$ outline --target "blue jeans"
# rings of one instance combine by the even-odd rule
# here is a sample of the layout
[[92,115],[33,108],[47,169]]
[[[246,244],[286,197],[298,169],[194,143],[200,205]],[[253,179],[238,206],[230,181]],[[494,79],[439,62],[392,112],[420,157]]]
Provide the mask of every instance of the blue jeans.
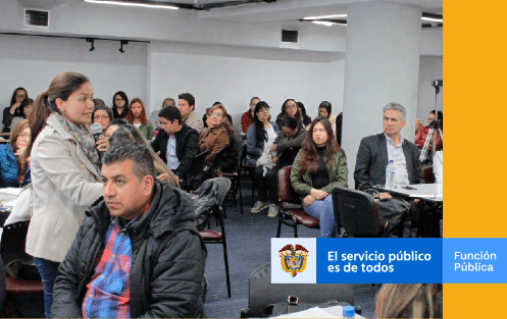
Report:
[[320,221],[321,237],[336,237],[337,231],[334,215],[334,211],[332,198],[331,194],[323,200],[316,200],[307,207],[303,202],[303,207],[306,213],[311,216],[319,219]]
[[56,277],[58,272],[58,268],[61,263],[50,261],[45,259],[34,257],[34,261],[39,272],[41,276],[44,290],[45,314],[46,318],[51,318],[51,310],[53,294],[53,288]]

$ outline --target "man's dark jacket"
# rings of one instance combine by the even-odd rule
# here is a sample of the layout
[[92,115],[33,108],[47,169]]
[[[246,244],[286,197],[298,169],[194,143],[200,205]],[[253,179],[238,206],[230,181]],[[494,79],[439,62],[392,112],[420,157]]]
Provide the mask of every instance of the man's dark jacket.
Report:
[[[153,198],[148,212],[139,220],[133,223],[127,230],[131,239],[132,253],[132,263],[130,277],[130,303],[131,317],[157,317],[161,318],[198,317],[203,316],[203,295],[206,249],[203,241],[193,223],[194,217],[193,205],[186,194],[164,183],[156,181]],[[58,275],[55,282],[52,309],[52,317],[62,318],[82,317],[81,305],[87,290],[86,285],[90,282],[104,246],[104,238],[111,220],[110,213],[103,201],[86,212],[86,217],[65,259],[60,266]]]
[[[179,132],[175,133],[176,143],[176,155],[180,163],[179,167],[175,173],[179,178],[184,179],[191,167],[194,158],[198,155],[199,149],[199,136],[197,131],[183,123],[182,128]],[[151,144],[151,146],[155,152],[160,151],[159,157],[167,164],[167,159],[166,155],[167,151],[167,145],[169,137],[165,131],[162,128],[158,133],[155,139]]]
[[[362,139],[358,150],[354,175],[356,189],[362,189],[364,185],[369,184],[370,186],[377,185],[385,185],[385,171],[388,161],[387,141],[384,133],[381,134],[369,136]],[[407,171],[410,184],[417,184],[424,183],[421,166],[419,159],[419,151],[416,145],[404,139],[402,147],[406,162]]]

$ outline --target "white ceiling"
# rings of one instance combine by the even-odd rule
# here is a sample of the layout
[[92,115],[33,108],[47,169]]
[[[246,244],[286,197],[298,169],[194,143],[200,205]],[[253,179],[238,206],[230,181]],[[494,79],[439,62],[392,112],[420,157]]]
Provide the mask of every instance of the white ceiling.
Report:
[[[211,11],[197,11],[199,18],[216,20],[240,22],[279,22],[299,20],[307,16],[312,16],[347,13],[347,8],[348,4],[361,1],[380,2],[391,2],[419,6],[426,12],[442,14],[443,10],[443,0],[278,0],[273,3],[255,3],[210,10]],[[56,7],[67,4],[73,1],[83,1],[81,0],[17,0],[23,7],[30,8],[36,8],[50,10]],[[205,4],[217,2],[226,2],[231,0],[197,0],[199,4]],[[165,0],[166,1],[195,4],[195,0]],[[152,0],[153,1],[164,1],[164,0]]]

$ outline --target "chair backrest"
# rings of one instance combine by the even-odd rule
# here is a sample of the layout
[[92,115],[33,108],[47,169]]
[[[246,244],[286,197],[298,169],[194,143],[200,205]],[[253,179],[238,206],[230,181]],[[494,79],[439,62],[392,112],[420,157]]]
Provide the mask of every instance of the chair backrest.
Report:
[[299,303],[322,303],[330,301],[346,302],[354,306],[353,284],[327,284],[323,285],[309,284],[271,284],[271,262],[253,271],[249,279],[249,300],[248,305],[250,317],[263,317],[265,312],[266,306],[280,302],[287,302],[289,296],[291,295],[299,298]]
[[245,144],[243,144],[241,153],[240,162],[240,169],[245,163],[246,165],[247,148],[246,142]]
[[371,195],[364,192],[354,190],[342,187],[336,187],[332,192],[333,203],[335,220],[338,228],[340,227],[344,227],[348,234],[354,237],[364,237],[379,236],[383,228],[375,201]]
[[188,188],[192,189],[196,189],[198,188],[200,183],[202,183],[205,157],[210,153],[210,149],[199,154],[195,157],[194,158],[192,162],[191,167],[187,176],[186,184]]
[[227,178],[221,177],[215,177],[217,178],[212,178],[207,180],[203,182],[203,184],[199,187],[198,194],[200,194],[209,187],[210,184],[217,184],[218,186],[216,197],[220,207],[223,207],[223,201],[231,186],[231,180]]
[[16,260],[20,261],[24,263],[29,263],[33,261],[33,257],[29,255],[25,252],[25,248],[26,236],[28,228],[29,221],[21,221],[4,227],[1,239],[0,248],[0,254],[4,265],[7,266],[11,262]]
[[281,168],[278,172],[278,194],[279,200],[283,203],[287,203],[302,204],[298,194],[293,190],[290,178],[292,166],[288,166]]

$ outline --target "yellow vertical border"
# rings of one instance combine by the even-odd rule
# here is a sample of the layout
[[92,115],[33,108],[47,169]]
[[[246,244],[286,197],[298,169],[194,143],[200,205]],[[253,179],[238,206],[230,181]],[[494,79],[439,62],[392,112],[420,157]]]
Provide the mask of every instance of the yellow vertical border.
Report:
[[[507,54],[505,49],[507,40],[507,1],[495,0],[482,2],[457,0],[445,0],[444,5],[444,47],[443,70],[445,86],[444,93],[445,135],[444,194],[445,198],[444,219],[444,237],[488,237],[498,238],[507,237],[506,173],[507,163],[506,149],[507,115]],[[505,304],[506,284],[449,284],[444,286],[444,318],[460,318],[502,316],[498,306]]]

